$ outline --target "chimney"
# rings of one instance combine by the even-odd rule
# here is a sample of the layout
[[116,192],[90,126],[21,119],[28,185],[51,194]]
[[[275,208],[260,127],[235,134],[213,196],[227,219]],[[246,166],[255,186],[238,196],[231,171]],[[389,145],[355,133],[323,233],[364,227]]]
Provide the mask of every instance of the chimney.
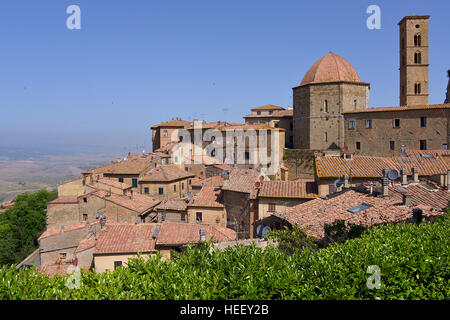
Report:
[[387,178],[388,176],[389,169],[385,168],[383,169],[382,170],[382,176],[383,178]]
[[403,196],[403,205],[406,206],[411,206],[412,204],[411,195],[406,193],[405,193],[401,196]]
[[349,177],[346,173],[346,176],[345,174],[343,178],[344,180],[344,186],[342,187],[346,188],[349,188]]
[[446,176],[445,174],[440,174],[439,176],[440,180],[439,184],[441,187],[445,187],[447,185]]
[[417,168],[412,168],[413,182],[415,183],[419,183],[419,169]]
[[400,170],[401,178],[401,183],[402,185],[406,185],[408,184],[407,171],[406,169],[402,169]]
[[200,237],[200,241],[206,241],[206,229],[200,229],[199,232]]
[[389,195],[389,179],[384,177],[381,179],[382,189],[382,196],[385,197]]

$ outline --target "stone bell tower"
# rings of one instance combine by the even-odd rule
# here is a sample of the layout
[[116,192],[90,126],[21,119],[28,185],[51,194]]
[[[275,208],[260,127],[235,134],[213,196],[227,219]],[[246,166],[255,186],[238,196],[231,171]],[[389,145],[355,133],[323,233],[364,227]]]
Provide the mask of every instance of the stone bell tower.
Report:
[[429,15],[423,16],[411,15],[413,16],[405,16],[398,24],[400,28],[400,106],[411,105],[428,105],[428,93],[429,52],[429,37],[428,35]]

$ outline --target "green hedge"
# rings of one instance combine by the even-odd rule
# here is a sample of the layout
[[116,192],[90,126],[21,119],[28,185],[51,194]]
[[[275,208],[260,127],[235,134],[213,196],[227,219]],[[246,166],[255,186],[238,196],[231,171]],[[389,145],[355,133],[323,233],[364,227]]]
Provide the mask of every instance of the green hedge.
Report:
[[[448,213],[432,224],[424,223],[419,226],[405,223],[376,227],[363,233],[361,238],[349,240],[342,244],[334,244],[324,249],[314,251],[306,250],[289,254],[277,248],[269,247],[263,253],[260,248],[236,246],[222,251],[209,248],[191,249],[181,254],[176,254],[174,260],[161,261],[156,258],[132,260],[128,268],[120,268],[113,272],[82,274],[80,289],[69,289],[65,284],[67,277],[55,276],[52,280],[32,269],[22,270],[6,267],[0,268],[0,299],[7,299],[448,299],[450,289],[449,278],[450,217]],[[375,264],[381,269],[381,289],[369,289],[366,284],[368,278],[367,267]]]

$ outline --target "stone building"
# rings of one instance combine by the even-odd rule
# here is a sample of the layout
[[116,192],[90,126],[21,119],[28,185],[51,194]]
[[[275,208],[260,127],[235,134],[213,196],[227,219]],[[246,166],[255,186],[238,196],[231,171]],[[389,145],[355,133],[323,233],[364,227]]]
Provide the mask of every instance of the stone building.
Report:
[[159,199],[161,200],[166,199],[183,198],[187,196],[190,191],[190,181],[195,175],[189,172],[184,171],[175,164],[169,165],[162,165],[143,173],[139,179],[139,191],[143,194],[152,195],[155,199]]
[[345,146],[344,151],[352,153],[376,156],[388,156],[399,155],[405,149],[438,150],[448,150],[450,131],[450,104],[438,104],[436,105],[412,105],[397,107],[373,108],[344,112],[345,124]]
[[370,83],[362,82],[354,67],[347,60],[336,54],[330,52],[314,63],[305,75],[300,85],[293,88],[294,128],[294,148],[299,149],[309,149],[316,150],[337,149],[344,146],[344,121],[342,112],[368,108]]
[[423,16],[411,15],[413,16],[406,16],[398,23],[400,30],[400,106],[411,105],[428,105],[428,92],[429,46],[429,37],[428,33],[429,15]]
[[154,152],[164,147],[172,141],[172,135],[178,131],[179,129],[183,129],[191,123],[191,122],[179,119],[169,121],[165,122],[155,125],[151,127],[152,131],[152,143]]
[[293,148],[293,109],[286,109],[282,107],[271,105],[266,105],[264,106],[258,107],[251,109],[251,114],[244,116],[245,123],[250,124],[258,123],[277,128],[281,128],[285,129],[285,148]]

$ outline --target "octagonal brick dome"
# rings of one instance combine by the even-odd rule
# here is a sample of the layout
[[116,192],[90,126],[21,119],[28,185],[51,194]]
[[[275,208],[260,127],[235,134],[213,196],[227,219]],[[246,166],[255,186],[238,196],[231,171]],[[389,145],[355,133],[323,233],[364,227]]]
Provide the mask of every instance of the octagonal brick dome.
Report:
[[330,52],[321,58],[316,62],[312,66],[305,75],[302,80],[300,86],[317,83],[332,82],[362,82],[357,72],[353,66],[345,59],[337,54]]

